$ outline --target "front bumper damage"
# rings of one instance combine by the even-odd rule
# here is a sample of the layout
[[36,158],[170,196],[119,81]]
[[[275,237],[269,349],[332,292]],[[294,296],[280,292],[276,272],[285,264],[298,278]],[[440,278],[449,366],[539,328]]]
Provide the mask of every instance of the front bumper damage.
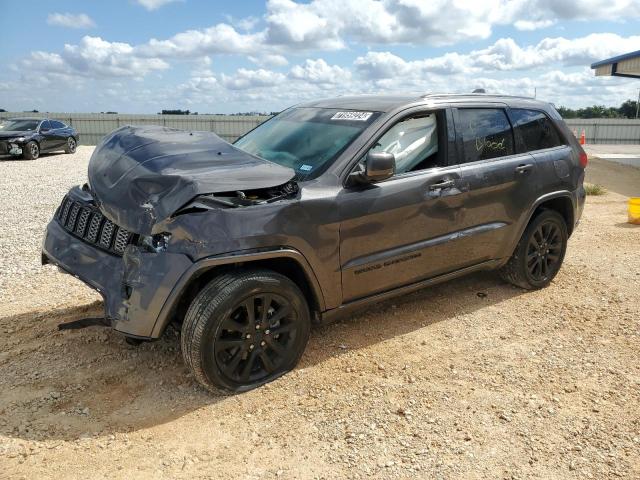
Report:
[[154,326],[174,285],[193,263],[186,255],[166,252],[147,252],[134,245],[128,245],[122,257],[100,249],[74,236],[64,229],[57,220],[53,219],[47,226],[42,249],[42,263],[55,265],[79,279],[100,293],[104,299],[105,317],[114,329],[129,336],[140,338],[156,338],[160,333],[153,334]]
[[23,149],[24,143],[15,141],[0,141],[0,155],[8,155],[6,154],[17,156],[21,155],[23,153]]

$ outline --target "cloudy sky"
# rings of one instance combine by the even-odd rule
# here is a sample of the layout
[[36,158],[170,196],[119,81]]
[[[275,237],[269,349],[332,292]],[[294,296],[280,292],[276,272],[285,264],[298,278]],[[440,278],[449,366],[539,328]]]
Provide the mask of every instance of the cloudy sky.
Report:
[[275,111],[304,100],[355,93],[392,92],[469,92],[478,87],[491,92],[536,96],[561,105],[576,107],[594,104],[616,105],[637,96],[640,80],[595,77],[588,64],[601,59],[640,49],[640,0],[303,0],[233,1],[179,0],[44,1],[0,0],[0,55],[4,65],[0,72],[0,108],[15,111],[24,110],[90,112],[113,110],[124,113],[154,113],[162,109],[179,108],[206,113],[227,113],[239,111]]

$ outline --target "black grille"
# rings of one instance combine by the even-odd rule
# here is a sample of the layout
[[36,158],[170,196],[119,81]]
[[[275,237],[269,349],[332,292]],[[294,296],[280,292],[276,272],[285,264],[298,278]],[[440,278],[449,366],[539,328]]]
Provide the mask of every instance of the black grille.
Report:
[[96,207],[65,197],[55,214],[56,219],[67,231],[87,242],[116,255],[122,256],[127,245],[136,241],[135,235],[123,228],[117,226],[102,215]]

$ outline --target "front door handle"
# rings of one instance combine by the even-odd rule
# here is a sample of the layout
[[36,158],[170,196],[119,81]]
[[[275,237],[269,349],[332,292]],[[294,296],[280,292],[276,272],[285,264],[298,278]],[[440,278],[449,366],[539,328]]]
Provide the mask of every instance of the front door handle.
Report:
[[515,168],[515,172],[519,174],[523,174],[528,172],[533,168],[533,164],[521,164]]
[[441,190],[442,189],[451,188],[455,186],[455,184],[454,180],[443,180],[437,183],[428,186],[429,191]]

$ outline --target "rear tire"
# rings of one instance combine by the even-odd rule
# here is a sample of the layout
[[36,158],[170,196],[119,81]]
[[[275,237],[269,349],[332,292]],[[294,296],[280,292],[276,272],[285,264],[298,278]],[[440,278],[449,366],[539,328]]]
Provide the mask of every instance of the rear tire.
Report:
[[40,150],[38,142],[33,141],[29,141],[25,146],[23,150],[23,155],[24,159],[30,160],[34,160],[38,158],[40,154]]
[[182,326],[181,345],[184,361],[200,384],[214,393],[240,392],[249,390],[274,380],[294,368],[301,357],[308,341],[311,323],[308,305],[302,292],[289,278],[269,270],[227,272],[214,279],[199,292],[190,305]]
[[65,153],[70,154],[76,153],[77,143],[74,137],[68,137],[67,142],[65,145],[65,150],[64,148]]
[[532,219],[523,234],[511,258],[499,271],[500,276],[506,281],[527,290],[543,288],[549,285],[560,269],[566,252],[568,236],[566,221],[560,214],[552,210],[544,210]]

